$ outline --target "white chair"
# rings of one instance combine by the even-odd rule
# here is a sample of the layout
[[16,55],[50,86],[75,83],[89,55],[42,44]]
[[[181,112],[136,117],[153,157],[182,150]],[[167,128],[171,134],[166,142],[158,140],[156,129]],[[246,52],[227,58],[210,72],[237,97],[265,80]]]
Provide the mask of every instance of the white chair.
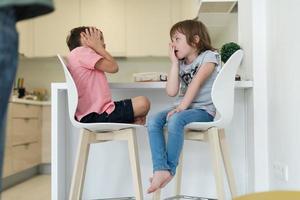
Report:
[[[231,56],[221,69],[212,87],[212,100],[216,108],[218,114],[213,122],[194,122],[185,126],[185,140],[191,140],[205,142],[210,144],[213,160],[213,166],[218,200],[224,200],[225,198],[224,185],[222,171],[222,164],[223,162],[231,195],[233,197],[237,196],[234,177],[228,153],[228,148],[225,141],[225,135],[224,128],[230,124],[233,116],[234,102],[234,94],[235,76],[238,68],[242,60],[243,54],[243,50],[238,50]],[[182,169],[182,153],[181,155],[175,177],[175,185],[176,199],[184,196],[180,196]],[[160,191],[157,191],[152,198],[156,200],[160,199]]]
[[69,200],[77,200],[82,199],[83,184],[84,182],[86,167],[90,144],[116,140],[124,140],[128,142],[128,147],[130,160],[135,192],[135,199],[139,200],[143,200],[143,194],[139,162],[138,155],[138,151],[135,131],[137,127],[141,127],[140,125],[120,123],[81,123],[75,120],[75,112],[77,107],[78,101],[78,95],[77,91],[76,86],[70,73],[63,59],[60,55],[57,55],[63,67],[64,72],[66,80],[67,87],[68,101],[69,117],[72,124],[76,127],[81,129],[78,150],[76,157],[75,165],[73,173],[70,191],[69,196]]

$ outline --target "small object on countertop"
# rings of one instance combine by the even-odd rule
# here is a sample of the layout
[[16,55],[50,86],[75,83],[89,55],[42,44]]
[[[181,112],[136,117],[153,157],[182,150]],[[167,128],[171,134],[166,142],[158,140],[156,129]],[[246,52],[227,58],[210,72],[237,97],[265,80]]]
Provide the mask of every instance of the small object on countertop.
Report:
[[27,100],[38,100],[38,97],[34,95],[26,95],[24,98]]
[[160,77],[160,81],[167,81],[167,74],[161,74]]
[[37,100],[40,101],[44,101],[48,100],[48,93],[47,89],[43,88],[36,88],[34,89],[33,90],[33,95],[37,96]]
[[240,75],[236,74],[235,79],[235,81],[241,81],[241,79]]
[[143,72],[141,73],[134,73],[133,76],[135,82],[153,82],[166,81],[167,79],[167,73],[163,72]]
[[18,88],[18,98],[23,98],[25,96],[25,92],[26,92],[25,88]]

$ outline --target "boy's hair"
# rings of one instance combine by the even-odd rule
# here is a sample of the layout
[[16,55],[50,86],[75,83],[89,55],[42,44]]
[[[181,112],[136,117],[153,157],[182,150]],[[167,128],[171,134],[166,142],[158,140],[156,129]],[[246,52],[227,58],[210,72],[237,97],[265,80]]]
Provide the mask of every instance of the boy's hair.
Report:
[[[208,31],[206,27],[201,21],[193,20],[185,20],[177,23],[173,25],[170,31],[170,35],[171,39],[175,34],[177,32],[184,34],[186,37],[187,43],[191,46],[193,46],[197,48],[199,52],[200,53],[207,50],[213,50],[211,51],[217,50],[211,46],[211,40]],[[200,39],[198,43],[195,41],[194,36],[199,36]]]
[[86,29],[90,27],[82,26],[81,27],[73,28],[70,32],[70,33],[67,37],[66,41],[69,49],[71,51],[77,47],[81,46],[82,45],[81,43],[81,39],[80,41],[81,37],[81,32],[85,32]]

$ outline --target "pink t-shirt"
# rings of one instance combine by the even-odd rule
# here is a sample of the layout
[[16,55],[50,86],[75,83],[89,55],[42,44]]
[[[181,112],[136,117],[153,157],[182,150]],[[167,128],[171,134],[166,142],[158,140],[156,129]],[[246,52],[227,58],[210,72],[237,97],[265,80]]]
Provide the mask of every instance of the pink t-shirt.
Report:
[[80,121],[82,117],[90,113],[95,112],[100,114],[106,112],[109,114],[116,108],[112,99],[110,90],[105,73],[102,71],[95,68],[95,64],[103,57],[90,48],[81,46],[74,49],[67,55],[68,64],[67,66],[75,82],[77,88],[78,94],[78,104],[77,109],[75,114],[78,120]]

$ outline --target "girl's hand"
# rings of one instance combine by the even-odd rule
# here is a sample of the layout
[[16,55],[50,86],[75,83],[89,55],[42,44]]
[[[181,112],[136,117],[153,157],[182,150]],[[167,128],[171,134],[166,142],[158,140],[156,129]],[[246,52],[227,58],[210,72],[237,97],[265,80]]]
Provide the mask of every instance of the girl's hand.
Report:
[[175,50],[175,46],[171,43],[169,43],[169,57],[172,63],[174,64],[178,64],[178,58],[176,57]]
[[182,111],[181,109],[177,107],[177,108],[174,109],[169,112],[168,111],[167,117],[167,121],[168,121],[170,117],[174,114]]
[[86,29],[84,33],[83,31],[81,34],[82,39],[82,43],[85,47],[86,46],[90,47],[94,49],[99,48],[105,48],[105,45],[102,38],[103,38],[102,35],[101,31],[94,27],[89,27],[91,28]]

